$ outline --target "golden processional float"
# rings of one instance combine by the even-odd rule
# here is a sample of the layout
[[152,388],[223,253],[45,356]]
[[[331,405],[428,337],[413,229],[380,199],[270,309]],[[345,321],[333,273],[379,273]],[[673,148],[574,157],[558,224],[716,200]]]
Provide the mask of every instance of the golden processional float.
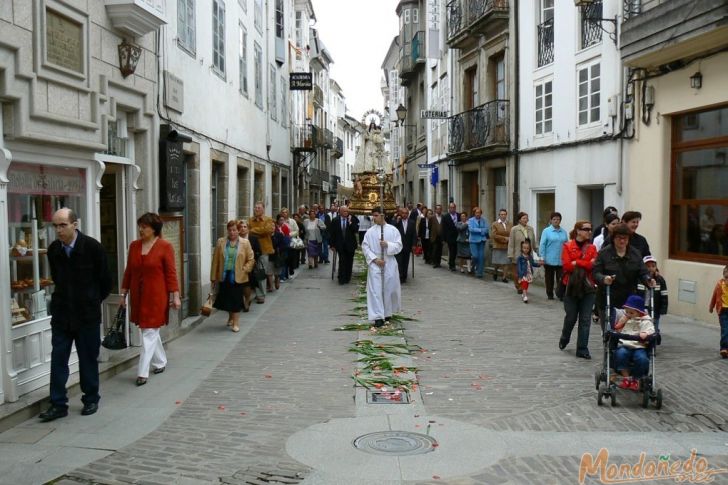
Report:
[[392,192],[393,178],[393,168],[388,159],[389,153],[384,150],[384,138],[382,134],[381,123],[384,117],[375,110],[369,110],[364,116],[362,122],[366,127],[369,121],[368,126],[363,135],[364,140],[357,154],[353,171],[354,177],[354,191],[351,197],[349,206],[350,212],[356,215],[371,215],[372,210],[377,207],[382,207],[386,215],[392,215],[396,209],[396,203]]

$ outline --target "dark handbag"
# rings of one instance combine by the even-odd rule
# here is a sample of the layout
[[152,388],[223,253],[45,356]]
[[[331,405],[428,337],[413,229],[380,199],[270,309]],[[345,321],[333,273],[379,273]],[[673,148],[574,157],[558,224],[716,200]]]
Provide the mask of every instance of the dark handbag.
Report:
[[119,307],[114,321],[107,332],[103,340],[101,345],[106,348],[112,350],[119,350],[127,347],[125,335],[124,331],[126,311],[125,307]]
[[253,281],[255,283],[261,282],[266,280],[266,271],[262,264],[261,260],[257,260],[255,265],[249,276]]

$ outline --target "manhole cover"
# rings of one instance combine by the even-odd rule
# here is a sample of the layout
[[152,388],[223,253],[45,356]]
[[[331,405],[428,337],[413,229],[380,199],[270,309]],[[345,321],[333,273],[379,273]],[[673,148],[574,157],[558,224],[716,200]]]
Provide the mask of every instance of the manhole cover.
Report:
[[390,392],[386,391],[375,391],[367,390],[367,404],[410,404],[410,397],[408,391],[394,391]]
[[422,454],[433,451],[437,446],[437,441],[433,438],[427,435],[403,431],[384,431],[367,434],[356,438],[353,443],[354,447],[362,451],[372,454],[394,456],[406,456]]

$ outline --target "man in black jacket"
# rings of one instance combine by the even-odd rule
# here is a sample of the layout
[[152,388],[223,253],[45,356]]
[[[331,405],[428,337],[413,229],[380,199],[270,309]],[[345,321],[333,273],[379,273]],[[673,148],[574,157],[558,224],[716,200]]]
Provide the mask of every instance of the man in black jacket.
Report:
[[99,388],[98,358],[100,346],[101,303],[109,294],[111,287],[111,279],[105,251],[99,242],[79,232],[77,216],[71,209],[63,208],[53,214],[52,222],[58,239],[49,246],[47,253],[54,287],[51,304],[51,344],[50,407],[39,416],[44,423],[68,415],[68,401],[66,387],[69,371],[68,363],[74,342],[79,362],[80,384],[83,395],[81,399],[83,403],[82,415],[92,415],[98,410]]
[[330,240],[330,244],[337,253],[339,266],[338,271],[338,282],[343,285],[349,283],[351,279],[354,256],[357,246],[357,239],[359,228],[359,222],[357,217],[350,217],[348,206],[341,206],[339,210],[339,215],[332,220],[329,230]]
[[405,283],[407,279],[407,271],[411,252],[413,247],[416,243],[417,239],[416,221],[409,218],[409,212],[407,208],[402,208],[400,211],[400,221],[394,225],[399,230],[402,241],[402,250],[396,256],[399,269],[400,283]]
[[459,219],[455,203],[451,202],[449,205],[448,212],[442,219],[441,237],[442,241],[448,245],[448,266],[451,271],[456,271],[457,240],[458,232],[456,226]]

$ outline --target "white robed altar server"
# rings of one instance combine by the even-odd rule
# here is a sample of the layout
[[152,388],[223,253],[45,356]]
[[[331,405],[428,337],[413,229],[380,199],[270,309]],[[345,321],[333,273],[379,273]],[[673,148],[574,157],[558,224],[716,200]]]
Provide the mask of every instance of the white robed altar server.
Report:
[[[368,266],[367,289],[367,299],[368,319],[375,322],[375,326],[382,326],[387,319],[400,309],[401,290],[400,286],[398,265],[395,257],[402,249],[401,237],[399,231],[393,226],[386,223],[381,209],[373,209],[372,214],[372,227],[367,230],[362,245],[362,249]],[[384,273],[384,285],[382,281],[382,273]],[[382,241],[382,229],[384,237]]]

